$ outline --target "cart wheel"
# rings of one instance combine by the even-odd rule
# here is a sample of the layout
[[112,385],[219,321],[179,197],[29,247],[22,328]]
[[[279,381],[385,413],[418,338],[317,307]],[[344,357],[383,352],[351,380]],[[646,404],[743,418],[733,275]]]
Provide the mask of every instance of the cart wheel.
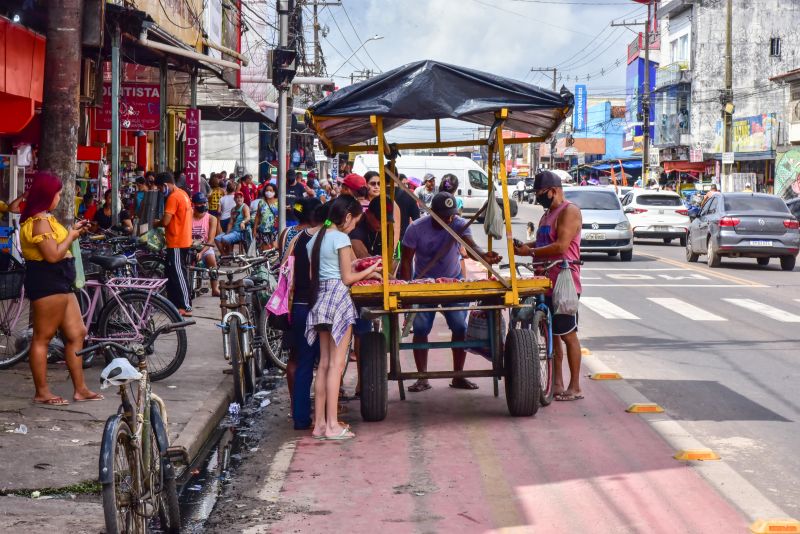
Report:
[[505,349],[505,390],[508,409],[511,415],[516,417],[533,415],[538,411],[540,394],[538,349],[534,330],[527,330],[511,329],[508,334]]
[[369,422],[380,421],[386,417],[388,406],[387,350],[384,335],[379,332],[369,332],[361,336],[359,366],[359,372],[361,380],[361,399],[360,403],[362,419]]

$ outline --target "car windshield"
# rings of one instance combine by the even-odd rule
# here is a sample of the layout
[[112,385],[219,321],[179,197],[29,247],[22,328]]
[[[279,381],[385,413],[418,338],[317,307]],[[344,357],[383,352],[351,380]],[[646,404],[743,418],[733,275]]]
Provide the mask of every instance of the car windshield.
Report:
[[725,203],[725,211],[730,212],[763,211],[769,211],[785,213],[789,211],[785,203],[781,198],[770,196],[726,196],[724,201]]
[[565,198],[574,203],[582,210],[617,210],[621,208],[617,196],[612,192],[596,191],[564,190]]
[[682,202],[678,196],[666,195],[642,195],[636,198],[636,203],[640,205],[653,206],[681,206]]

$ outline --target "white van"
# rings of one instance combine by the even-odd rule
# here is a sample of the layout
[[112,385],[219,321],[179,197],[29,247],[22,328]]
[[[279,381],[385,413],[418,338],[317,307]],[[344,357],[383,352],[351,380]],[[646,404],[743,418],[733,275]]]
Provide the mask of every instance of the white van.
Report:
[[[466,157],[450,156],[398,156],[397,163],[398,172],[421,180],[428,172],[436,176],[436,183],[437,189],[443,175],[449,173],[453,174],[460,180],[457,195],[463,199],[464,205],[464,213],[475,213],[482,207],[488,197],[488,177],[484,170],[472,160]],[[377,154],[364,154],[356,156],[353,165],[353,172],[362,176],[369,170],[378,171],[378,159]],[[495,197],[501,197],[499,183],[495,180]],[[517,209],[516,202],[512,201],[511,206],[512,217],[516,215]]]

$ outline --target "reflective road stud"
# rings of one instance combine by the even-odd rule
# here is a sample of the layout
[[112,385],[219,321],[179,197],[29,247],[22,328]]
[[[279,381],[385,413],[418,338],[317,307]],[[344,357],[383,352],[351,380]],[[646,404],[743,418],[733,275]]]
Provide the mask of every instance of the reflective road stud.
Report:
[[778,533],[800,533],[800,521],[789,518],[784,519],[770,519],[766,520],[760,519],[751,524],[750,531],[755,534]]
[[657,404],[653,403],[636,403],[630,405],[626,410],[626,412],[631,413],[663,413],[664,409]]
[[679,451],[673,456],[676,460],[693,461],[702,461],[719,460],[720,458],[718,455],[709,449],[688,449]]
[[595,380],[621,380],[622,376],[618,373],[596,373],[589,376],[590,379]]

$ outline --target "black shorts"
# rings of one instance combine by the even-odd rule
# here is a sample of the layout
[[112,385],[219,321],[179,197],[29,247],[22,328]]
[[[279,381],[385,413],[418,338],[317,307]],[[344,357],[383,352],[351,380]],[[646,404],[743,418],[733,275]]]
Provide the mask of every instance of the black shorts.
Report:
[[[552,296],[545,296],[545,303],[551,312],[552,318],[552,327],[553,335],[565,335],[578,330],[578,312],[574,315],[556,314],[553,303]],[[581,298],[579,294],[577,298]]]
[[25,266],[26,271],[24,284],[25,292],[25,297],[32,301],[52,295],[72,293],[76,274],[74,258],[66,258],[54,264],[46,261],[26,261]]

